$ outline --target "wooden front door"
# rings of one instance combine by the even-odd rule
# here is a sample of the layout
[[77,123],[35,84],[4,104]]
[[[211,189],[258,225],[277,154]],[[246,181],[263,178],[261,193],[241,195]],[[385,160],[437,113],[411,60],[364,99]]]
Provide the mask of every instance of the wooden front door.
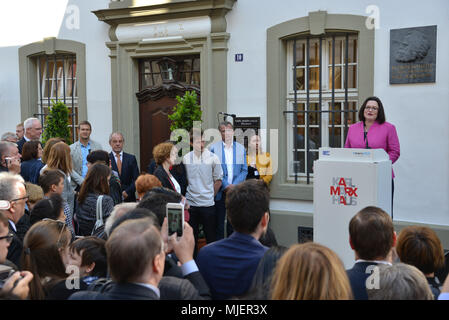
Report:
[[153,158],[152,151],[156,145],[169,139],[170,137],[170,122],[167,116],[172,113],[172,109],[177,103],[176,99],[166,96],[164,96],[155,101],[149,100],[140,104],[139,108],[140,134],[140,161],[141,171],[147,172],[147,168]]
[[155,145],[170,139],[170,122],[167,116],[173,112],[173,108],[177,103],[176,96],[183,96],[186,91],[195,91],[198,97],[198,103],[200,103],[200,59],[199,55],[190,55],[188,56],[179,56],[156,58],[147,58],[139,60],[139,85],[140,91],[136,94],[139,104],[140,144],[140,161],[141,171],[147,171],[147,168],[153,158],[152,151]]

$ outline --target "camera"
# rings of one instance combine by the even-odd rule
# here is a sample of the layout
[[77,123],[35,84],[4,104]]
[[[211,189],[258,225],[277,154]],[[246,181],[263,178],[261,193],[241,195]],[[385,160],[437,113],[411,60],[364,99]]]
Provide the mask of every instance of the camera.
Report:
[[[8,280],[16,271],[11,267],[4,265],[0,265],[0,290],[3,289],[3,288],[5,284]],[[13,288],[15,287],[22,278],[23,277],[19,277],[15,282],[13,286]]]

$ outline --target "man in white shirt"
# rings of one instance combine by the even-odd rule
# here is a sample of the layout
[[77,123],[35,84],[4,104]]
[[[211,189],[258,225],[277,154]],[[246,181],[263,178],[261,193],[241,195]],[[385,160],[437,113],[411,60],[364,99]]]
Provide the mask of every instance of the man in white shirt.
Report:
[[[234,129],[232,123],[228,122],[222,122],[218,127],[222,136],[222,141],[215,143],[210,147],[210,151],[217,155],[221,163],[223,174],[222,186],[215,196],[215,206],[217,218],[217,240],[223,239],[224,235],[224,228],[226,213],[225,201],[227,192],[231,190],[234,186],[246,180],[248,169],[246,157],[246,152],[244,146],[237,142],[234,142]],[[233,232],[231,225],[227,222],[227,237]]]
[[217,156],[204,148],[205,142],[202,132],[201,135],[195,136],[191,133],[190,138],[190,142],[194,150],[187,154],[182,158],[186,169],[188,183],[186,195],[186,198],[190,206],[189,212],[190,218],[189,222],[193,229],[196,243],[198,236],[198,227],[200,223],[203,225],[207,244],[216,240],[216,216],[214,202],[214,198],[222,184],[223,173],[220,162]]

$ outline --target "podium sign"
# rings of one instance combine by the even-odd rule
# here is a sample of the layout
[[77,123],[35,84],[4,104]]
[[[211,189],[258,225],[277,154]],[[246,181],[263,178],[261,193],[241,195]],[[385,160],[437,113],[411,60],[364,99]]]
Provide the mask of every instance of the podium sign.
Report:
[[346,269],[351,268],[354,263],[354,253],[349,244],[349,222],[356,213],[367,206],[378,206],[391,215],[392,169],[388,154],[382,149],[355,149],[319,148],[319,159],[314,162],[314,241],[323,244],[337,253],[343,262]]

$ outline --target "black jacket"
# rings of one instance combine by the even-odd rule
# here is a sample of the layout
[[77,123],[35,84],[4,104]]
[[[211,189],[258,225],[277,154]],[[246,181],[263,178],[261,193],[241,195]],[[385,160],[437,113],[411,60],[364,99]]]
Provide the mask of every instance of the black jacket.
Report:
[[23,249],[23,243],[18,236],[16,232],[12,227],[10,221],[8,225],[9,226],[9,230],[14,236],[12,241],[8,249],[7,260],[8,260],[15,264],[19,269],[20,270],[21,269],[21,265],[20,260]]
[[[89,193],[83,203],[78,203],[76,210],[76,220],[78,224],[78,235],[85,236],[90,236],[95,225],[96,221],[96,205],[99,194]],[[114,202],[112,198],[105,194],[102,201],[103,219],[104,224],[108,218],[114,207]]]
[[152,290],[141,285],[131,283],[121,284],[116,283],[112,286],[110,290],[106,292],[84,291],[76,293],[70,296],[69,300],[160,300],[156,293]]
[[[181,195],[185,195],[187,187],[187,180],[185,168],[183,164],[179,164],[181,165],[174,166],[170,172],[179,184],[181,188]],[[168,175],[162,166],[163,165],[158,165],[155,170],[153,174],[159,179],[163,187],[168,188],[172,190],[177,192],[172,183]]]
[[349,279],[353,294],[355,300],[368,300],[367,290],[366,286],[366,282],[367,278],[372,274],[369,272],[368,267],[377,265],[377,263],[371,262],[359,262],[354,265],[352,269],[347,270],[347,274]]
[[[124,202],[135,202],[136,200],[135,194],[136,190],[135,186],[135,182],[139,175],[139,170],[138,166],[137,161],[134,155],[123,152],[122,167],[121,173],[119,176],[121,183],[121,187],[122,193],[124,190],[128,194],[128,198]],[[118,172],[118,168],[116,162],[114,154],[110,151],[109,156],[111,162],[112,170]]]

